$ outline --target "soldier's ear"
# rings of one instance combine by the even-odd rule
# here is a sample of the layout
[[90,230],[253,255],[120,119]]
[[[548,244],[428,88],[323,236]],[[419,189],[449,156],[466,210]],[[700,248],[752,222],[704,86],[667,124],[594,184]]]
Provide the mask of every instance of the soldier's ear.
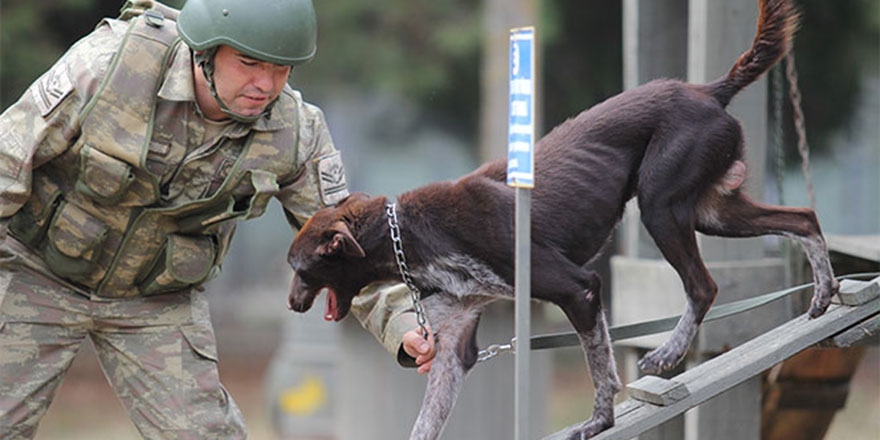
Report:
[[330,238],[320,246],[318,253],[322,256],[342,255],[354,258],[365,258],[365,253],[354,237],[346,223],[342,221],[337,221],[329,227],[325,236]]

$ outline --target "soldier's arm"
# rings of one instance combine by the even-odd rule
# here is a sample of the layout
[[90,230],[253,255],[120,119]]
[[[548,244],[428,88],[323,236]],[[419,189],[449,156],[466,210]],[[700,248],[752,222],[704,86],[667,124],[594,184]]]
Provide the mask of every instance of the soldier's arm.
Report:
[[[385,349],[395,357],[400,365],[408,368],[420,366],[420,373],[426,371],[430,366],[430,360],[433,356],[433,337],[428,341],[424,341],[420,335],[411,337],[411,345],[427,343],[426,348],[420,349],[415,346],[410,347],[411,356],[404,347],[404,337],[409,331],[415,335],[418,324],[412,305],[409,289],[402,283],[397,282],[387,283],[376,282],[366,287],[352,300],[351,312],[358,320],[362,326],[375,336]],[[417,361],[416,352],[424,353]],[[428,363],[422,368],[423,363]]]
[[291,181],[282,181],[280,191],[276,196],[282,204],[288,220],[292,227],[297,230],[320,208],[334,205],[348,194],[341,157],[334,145],[322,112],[318,107],[302,102],[299,106],[299,122],[298,169]]
[[[300,108],[300,143],[299,147],[301,167],[292,182],[284,182],[277,196],[281,202],[288,220],[294,229],[298,229],[320,208],[334,204],[348,194],[344,179],[341,159],[334,145],[321,110],[309,104],[303,104]],[[406,287],[400,283],[385,285],[375,284],[367,287],[353,302],[351,311],[368,331],[404,366],[416,366],[415,359],[405,353],[402,344],[405,333],[415,328],[417,323]]]
[[80,132],[79,112],[84,108],[110,63],[114,47],[113,33],[109,25],[104,25],[77,43],[23,93],[19,100],[0,114],[0,218],[6,218],[16,213],[30,196],[32,175],[33,170],[64,152]]

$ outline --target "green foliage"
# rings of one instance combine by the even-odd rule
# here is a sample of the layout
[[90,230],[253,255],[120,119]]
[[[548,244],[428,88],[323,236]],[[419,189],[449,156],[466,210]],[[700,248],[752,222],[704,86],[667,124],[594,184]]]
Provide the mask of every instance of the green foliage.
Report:
[[2,57],[0,64],[0,107],[5,108],[18,99],[27,87],[56,61],[75,40],[89,32],[102,16],[117,16],[122,2],[118,0],[58,0],[51,2],[33,2],[21,0],[0,2],[0,53]]
[[622,90],[622,2],[609,2],[605,0],[552,0],[543,3],[544,28],[541,34],[543,38],[543,72],[544,132],[548,131],[569,117],[573,116]]
[[[801,0],[802,13],[801,28],[795,39],[795,53],[798,72],[798,81],[802,91],[808,138],[812,150],[821,151],[830,148],[827,141],[834,131],[848,122],[863,91],[862,79],[866,72],[878,73],[878,55],[880,51],[880,3],[876,0],[853,0],[839,1],[817,0]],[[786,142],[790,155],[796,155],[796,142],[789,122],[786,128],[790,141]]]
[[294,74],[295,84],[310,92],[325,93],[354,88],[395,93],[416,101],[433,114],[449,122],[459,131],[476,132],[479,102],[479,65],[482,40],[480,2],[473,0],[448,0],[440,2],[389,0],[364,2],[360,0],[334,0],[315,2],[319,25],[318,54],[313,62],[298,69]]
[[[479,119],[481,58],[484,39],[482,2],[478,0],[416,1],[402,0],[315,0],[319,23],[318,55],[313,62],[297,68],[292,79],[310,96],[337,94],[352,90],[380,91],[402,95],[418,104],[420,114],[476,141]],[[801,0],[805,18],[796,41],[797,59],[811,144],[821,151],[830,133],[847,122],[862,91],[861,79],[865,68],[877,71],[880,40],[880,3],[876,0]],[[622,90],[621,2],[605,0],[538,0],[542,17],[538,27],[542,64],[541,74],[544,130]],[[78,38],[89,32],[101,17],[117,15],[123,0],[58,0],[51,2],[7,0],[0,3],[0,105],[7,107]],[[170,0],[165,3],[179,7],[185,0]]]

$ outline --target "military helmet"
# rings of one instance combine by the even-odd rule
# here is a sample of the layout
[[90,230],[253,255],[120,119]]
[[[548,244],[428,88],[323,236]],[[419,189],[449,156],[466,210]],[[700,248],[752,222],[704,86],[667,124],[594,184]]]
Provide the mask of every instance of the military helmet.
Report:
[[296,65],[310,60],[316,52],[317,24],[312,0],[188,0],[183,7],[177,21],[178,34],[187,45],[197,52],[207,51],[220,45],[227,45],[255,59],[281,65]]

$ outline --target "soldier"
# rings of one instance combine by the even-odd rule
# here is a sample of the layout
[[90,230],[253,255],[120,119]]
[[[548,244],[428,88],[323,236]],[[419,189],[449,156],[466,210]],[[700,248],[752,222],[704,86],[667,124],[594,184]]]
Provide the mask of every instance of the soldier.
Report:
[[[259,217],[272,197],[278,198],[292,227],[298,228],[319,208],[336,203],[348,194],[339,153],[335,149],[320,109],[307,103],[286,83],[293,66],[313,58],[316,48],[316,22],[311,0],[189,0],[180,12],[149,0],[129,1],[119,19],[107,19],[75,45],[0,116],[0,433],[2,439],[32,438],[80,344],[88,336],[93,342],[104,372],[141,434],[146,438],[233,439],[246,437],[240,412],[218,379],[215,340],[202,283],[216,275],[227,252],[237,220]],[[419,339],[405,289],[398,284],[370,287],[354,312],[369,330],[405,364],[421,364],[420,371],[429,369],[434,342]]]

